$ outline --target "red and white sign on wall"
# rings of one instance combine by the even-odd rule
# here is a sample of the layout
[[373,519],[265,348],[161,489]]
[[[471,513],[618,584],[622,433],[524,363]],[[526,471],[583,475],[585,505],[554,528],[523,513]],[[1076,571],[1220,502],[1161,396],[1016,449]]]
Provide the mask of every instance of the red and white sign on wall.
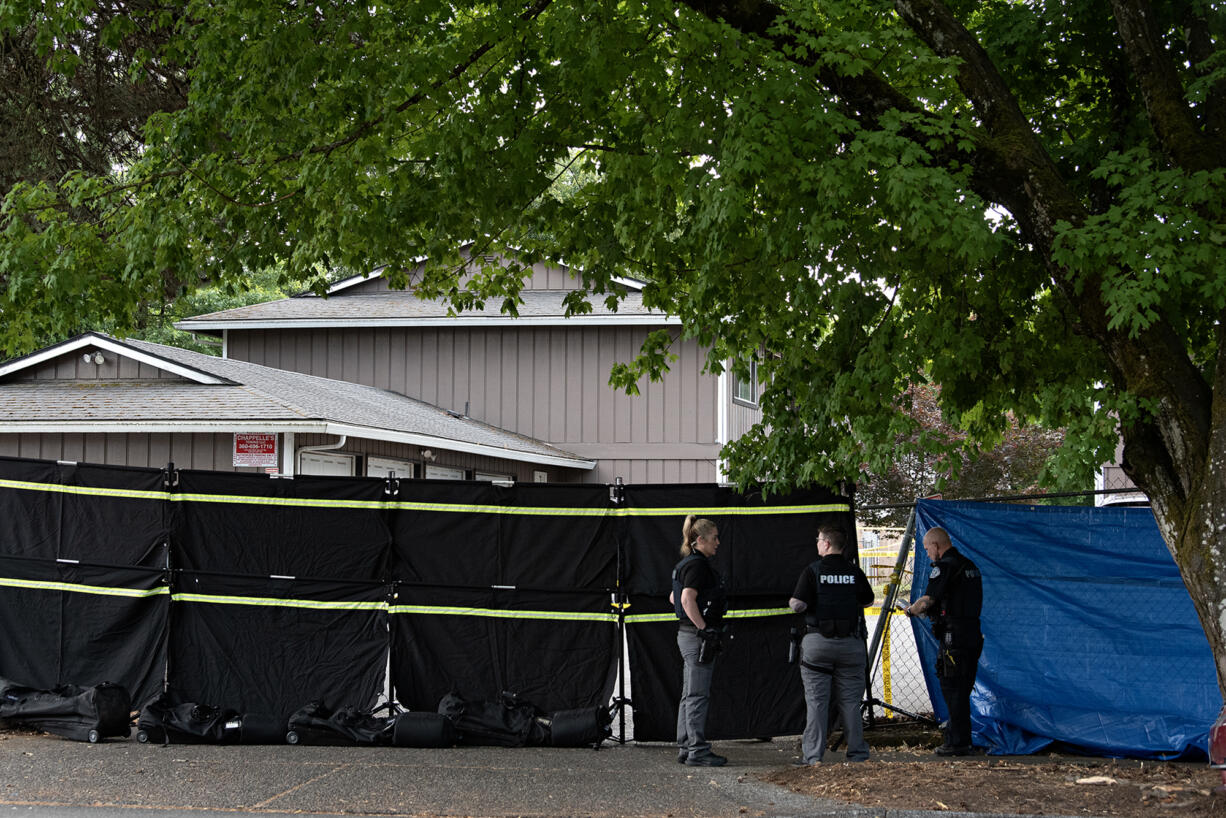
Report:
[[274,433],[234,433],[233,466],[259,467],[278,466],[278,435]]

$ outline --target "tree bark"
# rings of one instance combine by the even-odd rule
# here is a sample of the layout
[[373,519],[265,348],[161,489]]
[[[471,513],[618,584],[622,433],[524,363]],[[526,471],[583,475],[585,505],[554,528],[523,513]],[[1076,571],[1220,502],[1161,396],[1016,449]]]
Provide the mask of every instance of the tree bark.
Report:
[[1183,87],[1169,52],[1162,45],[1153,23],[1153,10],[1145,0],[1112,0],[1112,5],[1123,47],[1139,83],[1150,121],[1160,142],[1176,164],[1191,171],[1210,170],[1219,167],[1220,149],[1217,140],[1201,132],[1195,117],[1186,100]]
[[[1211,430],[1204,454],[1175,465],[1177,470],[1193,480],[1186,502],[1174,507],[1165,501],[1166,495],[1160,491],[1152,491],[1143,481],[1148,478],[1143,469],[1133,469],[1125,462],[1125,470],[1150,497],[1156,521],[1180,570],[1212,649],[1220,690],[1226,692],[1226,556],[1223,552],[1226,547],[1226,327],[1218,323],[1216,374],[1213,390]],[[1129,441],[1125,440],[1125,460],[1129,457]]]

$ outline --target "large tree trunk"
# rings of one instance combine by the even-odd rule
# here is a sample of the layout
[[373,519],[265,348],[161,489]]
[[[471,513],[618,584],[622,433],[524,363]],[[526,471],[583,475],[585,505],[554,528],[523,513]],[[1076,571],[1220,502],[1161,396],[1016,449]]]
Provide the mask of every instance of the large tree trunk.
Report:
[[[1207,445],[1201,451],[1185,451],[1181,456],[1172,458],[1150,427],[1128,427],[1124,429],[1124,470],[1149,497],[1156,521],[1187,586],[1214,655],[1219,687],[1226,694],[1226,327],[1225,317],[1218,327],[1218,354]],[[1174,474],[1187,488],[1186,494],[1171,482]]]

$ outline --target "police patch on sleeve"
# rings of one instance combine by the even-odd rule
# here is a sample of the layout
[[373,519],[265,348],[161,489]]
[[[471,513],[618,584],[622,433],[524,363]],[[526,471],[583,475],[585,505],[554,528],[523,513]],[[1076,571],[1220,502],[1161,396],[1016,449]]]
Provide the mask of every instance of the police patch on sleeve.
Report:
[[933,565],[930,572],[929,579],[934,579],[939,577],[941,572],[939,566]]

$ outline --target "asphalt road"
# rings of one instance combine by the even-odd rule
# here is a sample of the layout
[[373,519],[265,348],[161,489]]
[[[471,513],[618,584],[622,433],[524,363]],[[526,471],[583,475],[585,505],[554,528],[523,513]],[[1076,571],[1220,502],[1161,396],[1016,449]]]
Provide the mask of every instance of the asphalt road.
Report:
[[688,768],[675,762],[675,749],[668,745],[607,745],[602,750],[537,748],[454,748],[445,750],[288,746],[142,745],[131,739],[90,745],[41,734],[7,733],[0,736],[0,814],[100,818],[123,815],[200,815],[216,812],[460,816],[555,815],[632,816],[857,815],[836,804],[794,794],[758,779],[761,773],[788,765],[796,753],[796,738],[764,742],[720,742],[716,748],[731,759],[727,768]]

